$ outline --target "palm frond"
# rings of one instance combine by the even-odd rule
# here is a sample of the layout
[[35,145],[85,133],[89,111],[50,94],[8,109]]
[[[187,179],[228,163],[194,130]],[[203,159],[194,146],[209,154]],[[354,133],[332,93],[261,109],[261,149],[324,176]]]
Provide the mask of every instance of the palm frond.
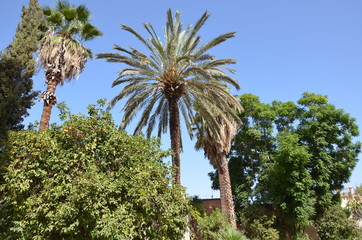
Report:
[[210,49],[222,43],[231,38],[235,37],[235,32],[227,32],[229,33],[222,34],[215,38],[209,41],[202,46],[198,49],[196,50],[195,55],[198,56],[202,55],[203,54]]
[[[208,18],[209,18],[210,14],[206,11],[202,16],[196,23],[194,27],[186,40],[184,46],[183,52],[187,53],[193,50],[197,44],[199,41],[199,37],[194,38],[198,32],[205,23]],[[196,42],[196,45],[195,44]]]
[[[164,114],[163,112],[165,109],[166,104],[164,103],[167,101],[166,98],[162,97],[160,97],[160,100],[158,104],[157,108],[150,118],[147,129],[147,137],[150,138],[156,122],[158,116],[162,116]],[[168,111],[168,107],[167,106],[166,112]]]
[[138,135],[144,126],[146,126],[148,122],[150,114],[153,109],[154,106],[157,102],[162,96],[163,95],[159,93],[157,94],[153,94],[152,97],[147,103],[146,107],[145,107],[139,122],[136,127],[134,131],[134,135]]
[[91,14],[88,8],[84,5],[80,5],[76,7],[77,17],[77,19],[81,22],[85,23],[90,21],[90,16]]
[[120,127],[122,129],[126,128],[126,127],[130,121],[131,122],[134,117],[137,113],[137,112],[143,108],[145,103],[146,103],[150,100],[150,96],[152,92],[152,89],[148,89],[148,90],[141,93],[136,92],[132,95],[133,97],[128,99],[128,100],[125,105],[122,109],[125,113],[122,119],[122,121]]

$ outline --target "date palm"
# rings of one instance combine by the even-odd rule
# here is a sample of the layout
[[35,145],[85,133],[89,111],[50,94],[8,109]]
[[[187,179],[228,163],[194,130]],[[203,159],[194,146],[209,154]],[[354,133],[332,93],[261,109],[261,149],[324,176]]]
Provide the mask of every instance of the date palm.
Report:
[[89,23],[90,19],[90,11],[84,5],[72,6],[68,1],[58,1],[54,8],[46,7],[43,10],[45,21],[44,27],[45,33],[41,45],[39,56],[38,56],[41,66],[45,68],[45,73],[47,90],[42,93],[40,97],[44,102],[43,110],[40,125],[40,130],[44,130],[48,128],[52,107],[57,101],[55,91],[58,84],[62,85],[66,82],[76,78],[84,69],[87,58],[91,57],[91,51],[82,45],[82,41],[87,41],[103,34],[98,29]]
[[[231,148],[231,142],[234,136],[234,135],[241,123],[240,118],[235,115],[235,108],[230,107],[226,107],[222,115],[215,115],[215,119],[219,127],[215,128],[209,125],[209,121],[199,116],[195,118],[194,124],[197,137],[197,141],[195,145],[195,149],[204,149],[205,156],[207,157],[214,168],[218,170],[221,205],[221,211],[227,214],[230,222],[233,228],[236,229],[236,221],[233,198],[231,187],[227,157]],[[242,107],[238,104],[236,107],[237,111],[241,111]]]
[[217,127],[218,123],[213,116],[210,106],[221,112],[223,107],[232,104],[239,104],[229,92],[225,90],[229,84],[239,89],[237,81],[226,74],[225,70],[232,72],[235,71],[224,66],[237,62],[232,59],[218,59],[207,53],[208,50],[235,36],[234,32],[225,33],[201,45],[198,33],[201,28],[209,17],[209,13],[205,12],[193,27],[189,26],[184,29],[180,19],[180,15],[178,11],[173,15],[171,10],[167,10],[164,32],[164,41],[159,37],[150,22],[143,25],[149,35],[147,39],[130,27],[122,24],[122,29],[134,35],[147,49],[147,54],[133,48],[127,49],[115,44],[114,49],[120,51],[116,53],[106,53],[98,54],[97,58],[103,58],[110,62],[122,63],[127,66],[120,71],[118,78],[113,83],[113,87],[125,83],[123,89],[109,103],[110,109],[123,98],[128,98],[123,108],[124,114],[120,128],[125,129],[138,112],[142,112],[141,118],[135,128],[134,134],[139,134],[143,128],[147,127],[146,133],[149,138],[157,124],[159,137],[170,128],[171,148],[173,152],[172,163],[176,170],[173,181],[180,184],[180,153],[182,149],[181,138],[180,115],[183,117],[188,131],[192,138],[191,122],[195,114],[195,108],[199,109],[198,114],[211,121],[210,126]]

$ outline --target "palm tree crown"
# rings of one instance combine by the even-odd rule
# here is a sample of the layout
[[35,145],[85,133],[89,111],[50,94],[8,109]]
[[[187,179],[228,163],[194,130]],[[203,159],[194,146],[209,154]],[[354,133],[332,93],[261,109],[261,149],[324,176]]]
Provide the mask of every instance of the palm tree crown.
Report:
[[69,2],[65,1],[57,1],[55,8],[45,7],[43,11],[45,18],[45,24],[44,28],[47,32],[45,34],[39,56],[39,59],[43,67],[48,68],[51,64],[57,69],[61,70],[60,84],[64,84],[65,81],[76,78],[84,69],[87,58],[92,56],[90,50],[86,48],[82,45],[81,41],[87,41],[103,34],[95,27],[89,23],[90,19],[90,11],[83,5],[75,6],[71,6]]
[[133,134],[139,134],[143,128],[147,126],[147,136],[150,137],[154,128],[158,122],[158,136],[163,135],[170,126],[171,142],[171,147],[174,151],[173,164],[179,167],[179,154],[181,150],[180,118],[180,111],[186,124],[190,136],[193,137],[191,125],[197,109],[198,114],[209,121],[213,127],[219,126],[214,117],[215,112],[219,115],[223,115],[224,108],[231,105],[240,108],[240,103],[225,89],[229,84],[239,89],[237,81],[226,74],[225,70],[234,73],[232,69],[224,66],[237,63],[233,58],[218,59],[207,53],[208,50],[235,36],[234,32],[225,33],[201,45],[200,38],[197,34],[210,15],[206,11],[193,27],[189,26],[184,29],[180,19],[180,12],[176,12],[173,17],[172,11],[168,9],[163,43],[150,23],[142,24],[149,34],[149,38],[145,39],[131,27],[122,24],[122,29],[131,33],[146,46],[150,54],[145,54],[132,47],[128,50],[117,45],[113,47],[120,53],[106,53],[98,54],[97,58],[104,58],[110,62],[124,63],[128,66],[120,71],[118,78],[113,82],[113,86],[127,83],[115,98],[108,104],[111,109],[122,98],[128,98],[123,110],[125,112],[120,126],[123,130],[139,111],[143,112]]

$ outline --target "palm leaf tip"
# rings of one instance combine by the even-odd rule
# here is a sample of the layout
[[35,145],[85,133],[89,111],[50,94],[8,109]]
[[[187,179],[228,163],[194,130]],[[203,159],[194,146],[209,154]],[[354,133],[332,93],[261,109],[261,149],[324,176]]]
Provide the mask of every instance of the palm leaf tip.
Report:
[[62,12],[64,16],[67,21],[71,21],[75,19],[77,16],[77,14],[76,9],[72,8],[66,8],[68,9],[64,9],[63,12]]
[[47,17],[49,17],[51,15],[52,11],[50,7],[48,6],[47,6],[43,8],[43,14]]
[[96,37],[101,36],[104,34],[96,27],[89,23],[85,23],[87,24],[84,24],[82,29],[81,31],[81,35],[84,40],[90,40]]
[[60,11],[64,11],[62,10],[67,9],[71,8],[70,2],[66,0],[57,0],[56,9]]
[[85,5],[80,5],[76,8],[77,16],[78,20],[82,22],[86,22],[90,20],[90,12]]
[[211,15],[208,11],[205,11],[203,15],[201,17],[197,22],[195,25],[194,30],[198,31],[204,24]]

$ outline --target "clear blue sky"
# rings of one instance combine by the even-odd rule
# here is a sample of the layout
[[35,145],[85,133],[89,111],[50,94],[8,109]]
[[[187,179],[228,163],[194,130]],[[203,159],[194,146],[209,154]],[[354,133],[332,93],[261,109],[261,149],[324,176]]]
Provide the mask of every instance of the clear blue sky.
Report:
[[[237,94],[252,93],[260,97],[262,101],[268,103],[274,100],[295,101],[306,91],[327,95],[331,102],[357,119],[358,124],[362,129],[362,0],[318,0],[291,1],[287,0],[225,0],[221,1],[207,0],[130,1],[108,0],[72,0],[74,4],[85,3],[93,13],[93,23],[105,33],[103,37],[84,43],[95,53],[110,52],[114,43],[125,47],[130,46],[143,49],[139,43],[126,32],[120,30],[120,24],[126,24],[146,35],[141,23],[152,22],[158,32],[162,31],[165,20],[165,13],[168,8],[181,11],[184,25],[194,24],[206,9],[211,13],[211,17],[201,31],[202,41],[206,41],[222,33],[235,30],[238,36],[213,49],[211,53],[220,58],[226,57],[235,59],[239,62],[235,66],[237,72],[234,77],[238,80],[242,88]],[[57,89],[58,101],[65,101],[74,113],[86,113],[86,106],[101,98],[111,99],[120,91],[120,87],[112,89],[111,85],[122,65],[95,59],[88,62],[85,70],[77,80]],[[198,195],[203,198],[219,195],[217,191],[212,191],[207,173],[213,170],[201,152],[197,152],[193,149],[194,144],[183,131],[184,151],[182,155],[182,182],[190,195]],[[0,31],[0,49],[5,48],[11,41],[20,18],[21,6],[28,4],[28,0],[1,0]],[[348,185],[356,186],[362,184],[362,162],[359,162]],[[31,110],[26,122],[32,122],[40,119],[42,103],[38,102]],[[42,69],[34,79],[36,90],[45,90],[44,73]],[[120,123],[122,102],[111,111],[115,120]],[[169,148],[169,135],[163,135],[163,148]],[[55,0],[40,0],[40,5],[54,5]],[[54,109],[51,122],[58,121],[58,112]],[[132,132],[132,125],[127,131]]]

